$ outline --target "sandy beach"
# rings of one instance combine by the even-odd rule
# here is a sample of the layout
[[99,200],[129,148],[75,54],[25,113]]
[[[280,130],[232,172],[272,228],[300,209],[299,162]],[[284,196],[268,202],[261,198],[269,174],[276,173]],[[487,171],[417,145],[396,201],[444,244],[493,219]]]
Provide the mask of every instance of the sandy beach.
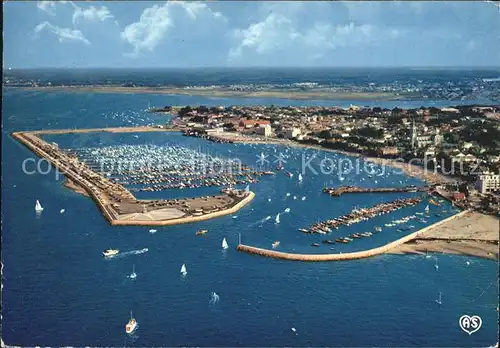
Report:
[[413,240],[388,251],[388,253],[405,254],[438,253],[442,253],[473,256],[495,260],[499,259],[499,248],[500,220],[496,217],[473,212],[469,212],[463,215],[432,228],[424,232],[417,238]]

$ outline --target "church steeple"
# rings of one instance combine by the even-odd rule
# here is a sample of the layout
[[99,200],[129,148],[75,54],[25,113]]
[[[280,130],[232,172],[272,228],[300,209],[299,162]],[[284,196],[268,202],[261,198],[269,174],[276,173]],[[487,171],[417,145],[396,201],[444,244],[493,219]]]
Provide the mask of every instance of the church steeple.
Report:
[[412,119],[411,136],[411,148],[414,149],[416,148],[417,136],[417,134],[415,126],[415,121],[413,117]]

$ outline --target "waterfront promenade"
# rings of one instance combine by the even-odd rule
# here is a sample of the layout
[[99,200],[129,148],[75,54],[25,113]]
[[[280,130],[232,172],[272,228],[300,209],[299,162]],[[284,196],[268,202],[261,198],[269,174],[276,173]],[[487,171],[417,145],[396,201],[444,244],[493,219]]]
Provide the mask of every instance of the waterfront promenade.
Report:
[[243,244],[239,244],[236,249],[241,252],[273,258],[277,259],[297,261],[314,262],[334,261],[351,260],[367,258],[383,254],[401,245],[419,237],[429,230],[456,218],[457,218],[469,212],[467,211],[463,211],[433,224],[380,247],[367,250],[347,253],[321,254],[307,254],[289,253],[260,248],[255,247]]

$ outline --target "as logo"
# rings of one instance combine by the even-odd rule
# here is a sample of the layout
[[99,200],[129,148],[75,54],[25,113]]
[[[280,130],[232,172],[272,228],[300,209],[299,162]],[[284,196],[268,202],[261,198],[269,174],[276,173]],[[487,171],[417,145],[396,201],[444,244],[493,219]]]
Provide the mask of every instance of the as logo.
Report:
[[475,315],[474,316],[462,315],[459,320],[459,324],[462,330],[466,332],[470,335],[480,329],[482,325],[482,320],[479,316]]

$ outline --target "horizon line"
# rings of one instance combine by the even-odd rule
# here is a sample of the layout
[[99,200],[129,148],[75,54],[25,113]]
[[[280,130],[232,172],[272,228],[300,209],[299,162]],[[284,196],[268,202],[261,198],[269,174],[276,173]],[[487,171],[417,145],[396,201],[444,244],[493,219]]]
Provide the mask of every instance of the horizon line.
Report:
[[409,69],[432,70],[457,70],[462,69],[483,70],[487,69],[500,70],[500,66],[464,66],[448,66],[442,65],[444,66],[287,66],[206,66],[196,66],[184,67],[180,66],[162,67],[80,67],[53,67],[49,66],[43,67],[3,67],[2,71],[23,70],[97,70],[180,70],[213,69],[225,69],[229,70],[234,69],[274,69],[278,70],[293,69],[307,69],[311,70],[332,69],[344,70],[349,69],[357,70],[384,69]]

